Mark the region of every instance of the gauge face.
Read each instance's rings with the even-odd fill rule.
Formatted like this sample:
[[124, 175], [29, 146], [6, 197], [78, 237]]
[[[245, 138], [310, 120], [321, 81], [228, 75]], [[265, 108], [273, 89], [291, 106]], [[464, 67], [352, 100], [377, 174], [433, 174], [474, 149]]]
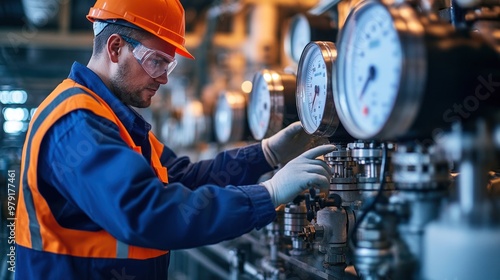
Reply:
[[348, 18], [339, 39], [339, 47], [338, 96], [335, 101], [339, 110], [339, 116], [346, 129], [356, 138], [367, 139], [376, 135], [387, 123], [398, 97], [403, 68], [403, 54], [402, 45], [397, 31], [394, 26], [392, 17], [388, 10], [379, 3], [372, 2], [354, 11]]
[[224, 143], [240, 141], [245, 137], [248, 128], [246, 115], [247, 101], [244, 93], [236, 91], [227, 91], [220, 95], [215, 105], [214, 118], [214, 123], [215, 135], [219, 143]]
[[271, 116], [271, 95], [268, 83], [266, 80], [266, 75], [271, 75], [267, 72], [258, 72], [254, 77], [252, 89], [250, 96], [248, 111], [249, 125], [251, 132], [253, 136], [256, 140], [260, 140], [264, 138], [269, 128]]
[[290, 27], [288, 31], [288, 35], [286, 44], [288, 44], [289, 51], [289, 55], [297, 64], [299, 61], [302, 53], [305, 47], [311, 40], [311, 29], [308, 19], [303, 15], [299, 14], [299, 15], [294, 16], [291, 22]]
[[296, 104], [296, 78], [295, 74], [267, 69], [263, 69], [255, 74], [252, 82], [253, 86], [249, 96], [249, 100], [247, 104], [248, 124], [250, 131], [254, 139], [261, 140], [266, 137], [272, 136], [288, 124], [298, 120]]
[[214, 123], [216, 137], [219, 142], [224, 143], [228, 142], [230, 138], [233, 124], [233, 113], [229, 103], [228, 103], [226, 98], [222, 95], [218, 100], [215, 110]]
[[327, 90], [329, 73], [323, 56], [319, 47], [313, 47], [306, 55], [305, 63], [302, 66], [304, 70], [300, 78], [304, 83], [299, 97], [300, 107], [300, 116], [303, 121], [303, 125], [307, 132], [312, 133], [319, 127], [325, 108], [327, 96]]
[[336, 56], [336, 50], [332, 42], [311, 42], [306, 47], [299, 62], [297, 80], [297, 90], [296, 101], [299, 118], [305, 131], [310, 134], [314, 134], [324, 136], [330, 136], [335, 131], [337, 123], [335, 122], [337, 118], [333, 104], [333, 99], [331, 83], [332, 69]]

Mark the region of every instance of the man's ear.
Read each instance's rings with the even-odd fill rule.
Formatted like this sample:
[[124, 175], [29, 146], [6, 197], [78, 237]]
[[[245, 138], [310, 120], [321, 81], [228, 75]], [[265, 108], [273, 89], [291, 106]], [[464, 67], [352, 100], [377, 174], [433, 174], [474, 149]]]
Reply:
[[116, 63], [118, 62], [118, 58], [121, 52], [123, 47], [125, 47], [125, 41], [117, 34], [112, 34], [108, 39], [106, 47], [108, 56], [111, 62]]

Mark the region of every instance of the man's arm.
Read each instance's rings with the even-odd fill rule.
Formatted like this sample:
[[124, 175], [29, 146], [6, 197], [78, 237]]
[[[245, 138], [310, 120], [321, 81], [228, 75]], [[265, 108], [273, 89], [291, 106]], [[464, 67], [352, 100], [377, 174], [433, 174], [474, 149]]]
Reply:
[[[102, 228], [123, 242], [133, 245], [161, 249], [180, 249], [210, 244], [233, 238], [257, 228], [262, 227], [275, 219], [275, 210], [268, 191], [260, 185], [242, 186], [229, 186], [222, 188], [212, 184], [203, 185], [193, 191], [180, 183], [171, 183], [166, 186], [157, 178], [150, 166], [143, 156], [132, 150], [121, 140], [116, 127], [107, 126], [106, 133], [102, 133], [103, 124], [108, 121], [97, 117], [86, 111], [77, 111], [61, 119], [51, 130], [44, 141], [41, 150], [39, 164], [39, 175], [44, 183], [39, 186], [42, 194], [48, 201], [53, 201], [50, 196], [57, 196], [65, 201], [63, 206], [51, 207], [56, 219], [67, 227], [97, 229]], [[74, 216], [87, 217], [73, 221]]]
[[167, 167], [169, 176], [169, 182], [179, 182], [192, 189], [195, 189], [201, 185], [208, 184], [212, 184], [224, 187], [227, 185], [242, 185], [255, 184], [260, 177], [264, 173], [274, 170], [267, 162], [262, 151], [260, 143], [241, 148], [224, 151], [217, 154], [213, 160], [205, 160], [193, 163], [186, 157], [176, 157], [174, 153], [168, 147], [164, 146], [163, 152], [161, 158], [162, 163]]

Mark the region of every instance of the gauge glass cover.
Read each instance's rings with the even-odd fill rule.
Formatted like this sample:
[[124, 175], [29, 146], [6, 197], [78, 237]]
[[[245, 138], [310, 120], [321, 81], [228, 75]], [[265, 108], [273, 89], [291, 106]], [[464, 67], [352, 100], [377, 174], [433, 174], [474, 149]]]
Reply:
[[311, 40], [311, 28], [308, 20], [306, 16], [300, 14], [295, 16], [292, 20], [290, 27], [288, 39], [289, 41], [290, 55], [293, 61], [297, 63], [299, 62], [302, 53], [305, 47]]
[[350, 16], [339, 39], [339, 67], [338, 78], [340, 99], [341, 121], [349, 132], [356, 138], [369, 138], [381, 130], [388, 121], [397, 99], [403, 67], [403, 54], [402, 45], [397, 31], [394, 26], [393, 20], [388, 10], [381, 3], [372, 3], [357, 11], [357, 15]]
[[233, 114], [230, 105], [225, 97], [221, 96], [218, 100], [216, 107], [214, 121], [215, 131], [218, 141], [222, 143], [225, 143], [229, 141], [231, 134], [233, 119]]
[[299, 118], [305, 131], [310, 134], [316, 133], [320, 126], [324, 116], [328, 95], [331, 91], [328, 90], [329, 82], [331, 75], [331, 69], [327, 65], [320, 47], [316, 44], [309, 44], [305, 50], [299, 64], [298, 83], [297, 94], [296, 99]]
[[267, 72], [258, 72], [255, 77], [250, 95], [249, 106], [248, 110], [249, 120], [249, 125], [251, 132], [253, 136], [256, 140], [260, 140], [264, 138], [269, 127], [271, 116], [271, 95], [268, 83], [265, 76], [270, 74]]

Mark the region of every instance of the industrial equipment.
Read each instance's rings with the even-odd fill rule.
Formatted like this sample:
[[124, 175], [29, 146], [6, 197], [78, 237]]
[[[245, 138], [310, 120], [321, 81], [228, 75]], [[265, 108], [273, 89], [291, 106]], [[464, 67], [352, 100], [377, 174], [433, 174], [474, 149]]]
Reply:
[[268, 69], [263, 69], [254, 75], [252, 83], [252, 89], [249, 96], [248, 106], [247, 110], [249, 127], [253, 137], [256, 140], [261, 140], [274, 134], [289, 124], [297, 120], [297, 111], [295, 103], [296, 82], [296, 78], [295, 74], [283, 71], [279, 71]]
[[[325, 137], [338, 148], [323, 157], [333, 173], [329, 192], [321, 193], [313, 188], [297, 197], [294, 201], [277, 209], [278, 219], [267, 227], [221, 245], [228, 250], [245, 244], [244, 262], [240, 263], [238, 276], [253, 279], [494, 279], [500, 278], [500, 270], [494, 262], [499, 259], [500, 233], [498, 185], [500, 150], [500, 94], [500, 41], [497, 34], [500, 30], [500, 3], [493, 1], [388, 1], [360, 0], [349, 10], [336, 39], [304, 43], [299, 38], [292, 49], [295, 54], [300, 43], [304, 45], [297, 67], [296, 105], [299, 119], [307, 133]], [[309, 32], [301, 16], [294, 20], [293, 38], [307, 37]], [[273, 119], [266, 110], [265, 119]]]

